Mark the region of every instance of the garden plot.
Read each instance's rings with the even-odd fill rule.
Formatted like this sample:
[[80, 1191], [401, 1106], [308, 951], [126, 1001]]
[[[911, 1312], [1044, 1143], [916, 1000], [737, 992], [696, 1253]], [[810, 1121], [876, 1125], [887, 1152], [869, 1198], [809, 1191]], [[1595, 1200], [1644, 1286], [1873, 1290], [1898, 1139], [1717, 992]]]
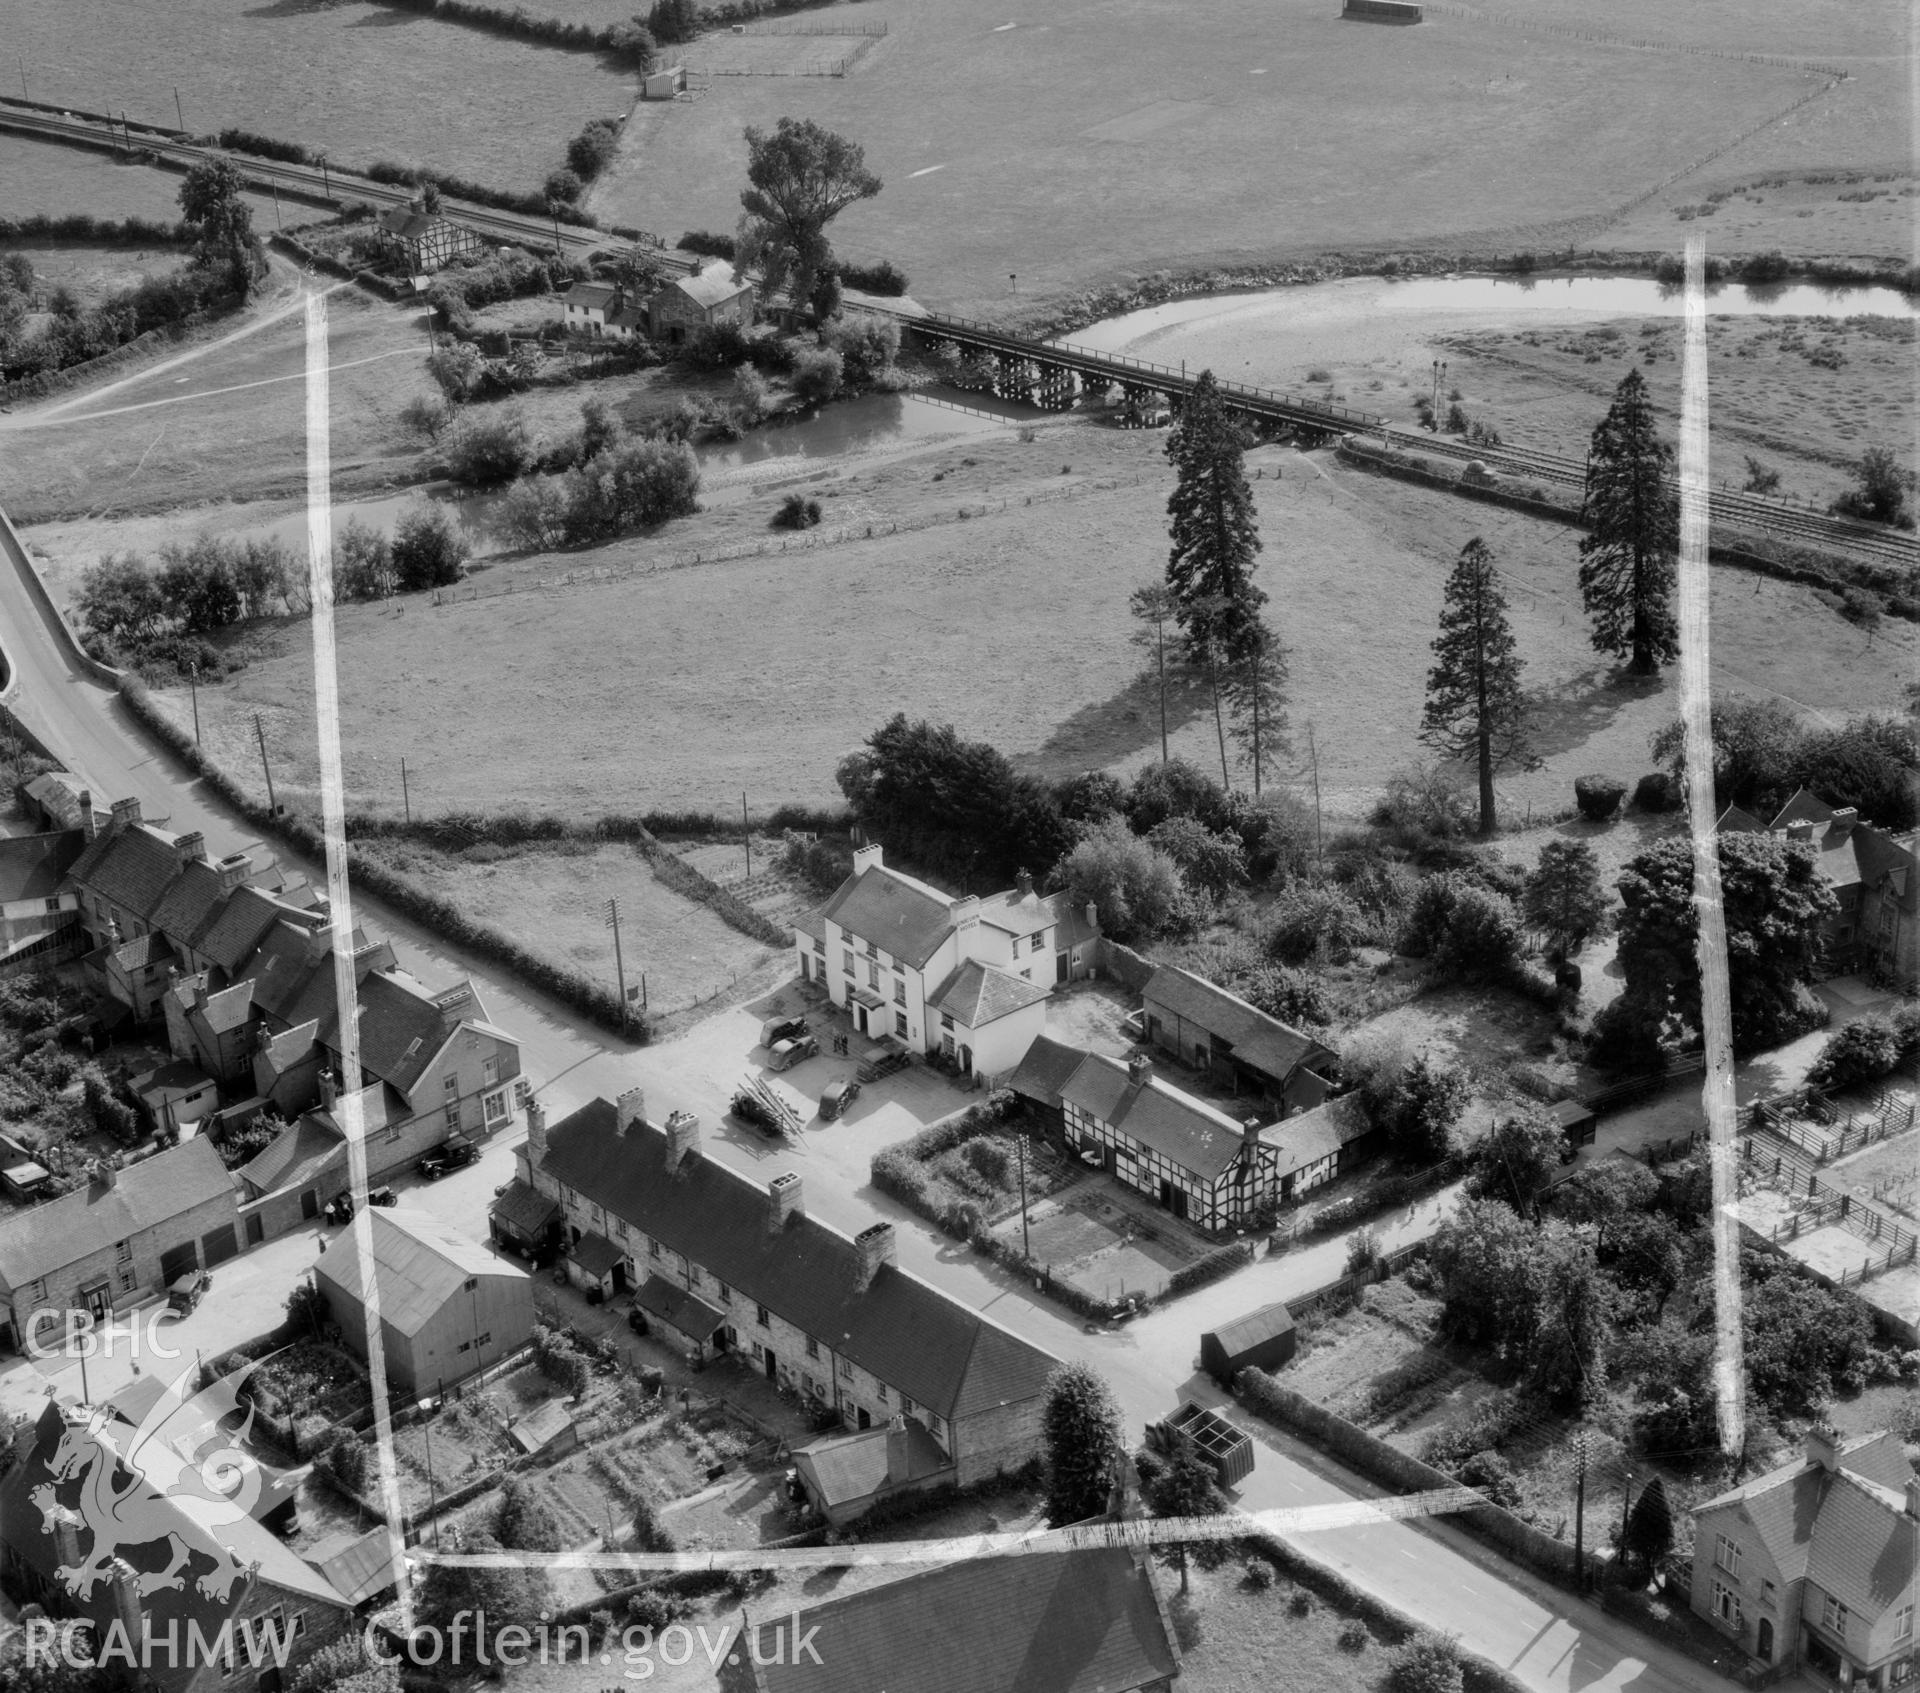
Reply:
[[1862, 1193], [1910, 1218], [1920, 1217], [1920, 1204], [1915, 1197], [1920, 1185], [1920, 1130], [1909, 1130], [1834, 1163], [1823, 1175], [1831, 1185]]
[[[1025, 1233], [1034, 1262], [1045, 1266], [1049, 1276], [1109, 1305], [1135, 1293], [1158, 1298], [1177, 1271], [1200, 1256], [1204, 1248], [1170, 1221], [1162, 1228], [1143, 1224], [1099, 1184], [1084, 1184], [1066, 1196], [1031, 1206]], [[1022, 1240], [1022, 1222], [1017, 1214], [994, 1231], [1003, 1240], [1016, 1244]]]

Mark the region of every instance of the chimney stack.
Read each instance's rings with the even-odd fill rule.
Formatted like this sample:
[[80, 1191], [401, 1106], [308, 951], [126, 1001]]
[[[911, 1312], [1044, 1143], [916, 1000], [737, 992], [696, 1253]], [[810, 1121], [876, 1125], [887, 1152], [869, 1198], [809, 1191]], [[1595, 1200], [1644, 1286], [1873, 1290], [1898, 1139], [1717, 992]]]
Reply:
[[203, 832], [194, 831], [177, 837], [174, 844], [177, 860], [182, 868], [195, 861], [205, 861], [208, 856]]
[[116, 1556], [109, 1565], [109, 1578], [117, 1619], [124, 1630], [129, 1647], [137, 1650], [145, 1629], [142, 1598], [138, 1575], [127, 1560]]
[[1829, 821], [1829, 827], [1839, 838], [1844, 839], [1849, 835], [1859, 819], [1858, 809], [1854, 807], [1837, 808]]
[[1242, 1123], [1243, 1146], [1250, 1152], [1257, 1146], [1260, 1140], [1262, 1125], [1258, 1117], [1248, 1117]]
[[890, 1486], [904, 1486], [910, 1479], [910, 1440], [905, 1417], [897, 1412], [888, 1422], [886, 1433], [886, 1479]]
[[785, 1228], [790, 1218], [804, 1215], [802, 1203], [803, 1189], [800, 1174], [787, 1172], [772, 1179], [769, 1184], [769, 1233], [777, 1234]]
[[78, 801], [81, 830], [85, 839], [91, 841], [96, 838], [97, 824], [91, 791], [84, 789], [79, 792]]
[[322, 1108], [331, 1111], [337, 1103], [339, 1091], [338, 1081], [331, 1066], [323, 1065], [319, 1075], [319, 1089]]
[[699, 1118], [691, 1112], [675, 1111], [669, 1115], [665, 1126], [666, 1142], [666, 1167], [669, 1173], [676, 1173], [689, 1156], [695, 1153], [699, 1143]]
[[92, 1170], [93, 1179], [106, 1190], [110, 1191], [115, 1188], [117, 1180], [117, 1168], [112, 1156], [95, 1159]]
[[1034, 892], [1034, 882], [1031, 874], [1026, 868], [1020, 868], [1016, 873], [1016, 888], [1018, 896], [1022, 901], [1031, 898]]
[[1805, 1451], [1808, 1461], [1830, 1472], [1836, 1471], [1838, 1467], [1838, 1450], [1839, 1436], [1837, 1431], [1830, 1423], [1818, 1422], [1810, 1427], [1805, 1438]]
[[1085, 908], [1085, 917], [1088, 927], [1097, 933], [1099, 928], [1097, 909], [1095, 902], [1089, 901]]
[[855, 1238], [854, 1243], [858, 1257], [856, 1284], [857, 1291], [864, 1292], [870, 1287], [879, 1269], [884, 1265], [895, 1262], [896, 1243], [893, 1225], [888, 1222], [878, 1222], [861, 1231]]
[[537, 1170], [547, 1153], [547, 1127], [544, 1107], [537, 1098], [530, 1097], [526, 1103], [527, 1133], [527, 1152], [530, 1176]]
[[1152, 1079], [1153, 1073], [1152, 1061], [1144, 1055], [1137, 1055], [1128, 1060], [1128, 1072], [1130, 1085], [1144, 1086]]
[[246, 882], [253, 869], [251, 857], [243, 853], [236, 853], [223, 858], [217, 866], [221, 891], [225, 893], [232, 892]]
[[[83, 1562], [80, 1543], [81, 1517], [72, 1507], [58, 1506], [52, 1514], [51, 1526], [59, 1564], [69, 1567], [78, 1567]], [[84, 1420], [84, 1412], [76, 1419], [71, 1412], [69, 1420]]]
[[858, 876], [870, 868], [877, 869], [884, 867], [883, 847], [879, 843], [857, 848], [853, 856], [853, 875]]
[[1812, 842], [1815, 825], [1809, 820], [1796, 820], [1789, 823], [1787, 833], [1790, 840], [1798, 842]]
[[643, 1089], [637, 1087], [625, 1091], [616, 1098], [616, 1125], [619, 1132], [623, 1133], [645, 1120], [645, 1098]]
[[328, 957], [332, 950], [332, 930], [330, 922], [322, 921], [308, 929], [305, 936], [305, 959], [310, 964], [317, 964]]
[[142, 806], [139, 798], [125, 798], [112, 803], [110, 831], [116, 833], [142, 823]]

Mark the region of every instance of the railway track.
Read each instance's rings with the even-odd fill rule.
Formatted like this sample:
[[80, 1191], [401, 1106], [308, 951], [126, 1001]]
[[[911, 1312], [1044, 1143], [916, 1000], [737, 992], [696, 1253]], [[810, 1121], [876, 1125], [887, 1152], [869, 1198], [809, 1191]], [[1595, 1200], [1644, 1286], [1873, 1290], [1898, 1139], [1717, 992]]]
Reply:
[[[201, 147], [171, 131], [97, 118], [37, 111], [0, 98], [0, 127], [100, 148], [141, 149], [186, 165], [217, 157], [228, 159], [251, 185], [286, 188], [327, 205], [351, 197], [378, 206], [405, 206], [412, 190], [335, 168], [288, 163]], [[1483, 447], [1440, 435], [1397, 430], [1383, 417], [1302, 395], [1221, 380], [1219, 390], [1241, 412], [1293, 428], [1380, 437], [1413, 452], [1454, 461], [1479, 460], [1510, 475], [1564, 488], [1584, 486], [1585, 462], [1519, 446]], [[1042, 371], [1071, 371], [1079, 378], [1175, 397], [1190, 392], [1195, 380], [1186, 370], [1064, 342], [1035, 341], [978, 321], [941, 314], [912, 315], [865, 302], [857, 308], [894, 319], [904, 331], [956, 344]], [[1920, 543], [1911, 536], [1723, 487], [1710, 495], [1715, 522], [1852, 554], [1898, 568], [1920, 568]], [[473, 228], [527, 246], [578, 254], [623, 238], [606, 231], [485, 207], [445, 195], [446, 210]], [[699, 259], [659, 245], [654, 256], [666, 267], [683, 273], [696, 269]]]

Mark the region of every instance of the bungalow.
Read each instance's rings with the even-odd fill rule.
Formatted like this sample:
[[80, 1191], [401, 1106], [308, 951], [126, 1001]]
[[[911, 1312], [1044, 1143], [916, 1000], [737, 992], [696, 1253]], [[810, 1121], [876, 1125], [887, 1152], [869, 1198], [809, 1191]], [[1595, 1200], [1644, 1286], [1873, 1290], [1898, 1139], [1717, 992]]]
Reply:
[[179, 1277], [230, 1258], [237, 1252], [235, 1186], [210, 1141], [195, 1137], [122, 1170], [101, 1164], [87, 1186], [0, 1220], [0, 1343], [22, 1348], [37, 1313], [85, 1310], [97, 1320], [156, 1299]]
[[[738, 1356], [754, 1370], [835, 1412], [850, 1434], [811, 1446], [816, 1505], [833, 1514], [870, 1495], [842, 1491], [871, 1480], [873, 1442], [850, 1448], [870, 1456], [842, 1463], [839, 1443], [905, 1418], [919, 1456], [902, 1485], [918, 1490], [947, 1480], [965, 1487], [1026, 1463], [1039, 1449], [1041, 1413], [1053, 1358], [896, 1266], [893, 1226], [880, 1222], [852, 1240], [805, 1215], [801, 1176], [780, 1173], [765, 1188], [700, 1153], [698, 1119], [676, 1116], [664, 1130], [646, 1120], [637, 1090], [615, 1103], [599, 1098], [548, 1129], [539, 1111], [529, 1111], [527, 1140], [518, 1157], [520, 1182], [560, 1203], [573, 1244], [593, 1230], [623, 1252], [619, 1281], [645, 1290], [655, 1279], [697, 1299], [667, 1306], [664, 1292], [652, 1294], [652, 1313], [667, 1314], [682, 1335]], [[702, 1336], [711, 1311], [725, 1320]]]
[[1038, 896], [1026, 872], [1004, 893], [953, 899], [931, 885], [887, 867], [880, 845], [856, 850], [853, 872], [833, 895], [817, 922], [795, 928], [795, 946], [801, 977], [824, 985], [834, 1003], [847, 1008], [858, 1030], [874, 1039], [892, 1039], [912, 1051], [947, 1054], [964, 1072], [997, 1075], [1013, 1070], [1045, 1025], [1044, 1002], [1052, 986], [1086, 973], [1098, 928], [1094, 911], [1075, 908], [1064, 895]]
[[1169, 1693], [1180, 1672], [1180, 1650], [1146, 1550], [1117, 1547], [1010, 1558], [968, 1559], [831, 1600], [757, 1626], [749, 1651], [738, 1654], [719, 1682], [726, 1693], [839, 1693], [849, 1689], [885, 1689], [889, 1693], [1031, 1693]]
[[727, 261], [717, 259], [688, 276], [677, 278], [661, 287], [648, 302], [648, 331], [655, 342], [678, 346], [694, 335], [723, 323], [732, 323], [744, 330], [752, 326], [755, 319], [755, 290], [752, 282]]
[[1184, 969], [1166, 965], [1155, 971], [1142, 993], [1146, 1038], [1153, 1045], [1210, 1076], [1216, 1085], [1238, 1094], [1244, 1091], [1266, 1098], [1281, 1116], [1308, 1109], [1326, 1098], [1337, 1057], [1332, 1050], [1310, 1036], [1262, 1012], [1244, 1000]]
[[1891, 1431], [1845, 1439], [1828, 1426], [1818, 1424], [1807, 1434], [1802, 1457], [1695, 1506], [1691, 1607], [1743, 1647], [1755, 1672], [1770, 1676], [1804, 1667], [1818, 1672], [1821, 1683], [1878, 1692], [1911, 1685], [1915, 1670], [1915, 1580], [1920, 1544], [1920, 1483]]
[[457, 261], [484, 257], [486, 242], [478, 232], [434, 212], [427, 212], [418, 196], [406, 208], [394, 207], [381, 215], [379, 222], [383, 235], [400, 256], [410, 275], [426, 275]]
[[1804, 844], [1815, 850], [1822, 873], [1838, 899], [1840, 909], [1827, 923], [1821, 937], [1832, 955], [1856, 956], [1908, 983], [1920, 976], [1920, 865], [1915, 862], [1920, 839], [1912, 829], [1898, 835], [1860, 819], [1856, 807], [1834, 807], [1804, 787], [1796, 792], [1769, 824], [1763, 826], [1749, 814], [1732, 807], [1718, 820], [1721, 832], [1769, 832]]
[[1291, 1202], [1330, 1179], [1358, 1157], [1371, 1131], [1352, 1099], [1334, 1100], [1298, 1117], [1263, 1125], [1257, 1116], [1240, 1122], [1156, 1076], [1152, 1062], [1143, 1056], [1126, 1061], [1089, 1052], [1058, 1090], [1067, 1145], [1077, 1153], [1099, 1152], [1109, 1173], [1209, 1232], [1247, 1225], [1261, 1209]]

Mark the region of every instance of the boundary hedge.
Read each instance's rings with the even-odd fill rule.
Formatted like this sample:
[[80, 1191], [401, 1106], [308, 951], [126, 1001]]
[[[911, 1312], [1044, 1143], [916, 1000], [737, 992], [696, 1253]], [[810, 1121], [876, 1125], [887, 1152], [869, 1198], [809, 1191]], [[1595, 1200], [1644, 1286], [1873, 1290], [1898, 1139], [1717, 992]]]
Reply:
[[143, 218], [105, 219], [81, 212], [57, 217], [39, 213], [22, 219], [0, 219], [0, 241], [65, 241], [114, 246], [189, 245], [194, 237], [184, 223], [169, 224]]
[[[408, 917], [425, 925], [448, 942], [504, 967], [528, 984], [612, 1032], [625, 1032], [644, 1044], [653, 1034], [649, 1019], [622, 1006], [613, 992], [534, 953], [502, 931], [474, 920], [457, 906], [408, 877], [353, 851], [348, 845], [349, 872], [355, 883]], [[130, 674], [120, 681], [120, 695], [136, 720], [254, 827], [273, 834], [310, 859], [324, 862], [325, 842], [319, 830], [303, 817], [274, 813], [242, 789], [230, 775], [155, 707], [144, 684]]]

